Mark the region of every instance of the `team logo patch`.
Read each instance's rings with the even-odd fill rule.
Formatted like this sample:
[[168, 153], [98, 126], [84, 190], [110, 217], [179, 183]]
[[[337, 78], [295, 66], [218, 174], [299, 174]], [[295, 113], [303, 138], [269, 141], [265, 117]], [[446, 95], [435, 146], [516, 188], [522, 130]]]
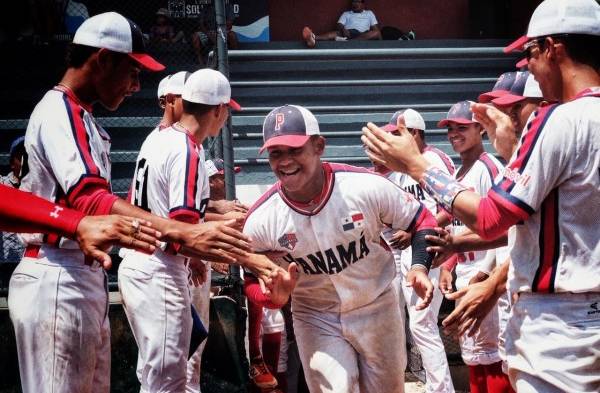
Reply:
[[347, 217], [342, 219], [342, 227], [344, 231], [352, 230], [353, 229], [358, 228], [362, 228], [363, 227], [364, 217], [362, 213], [356, 213], [349, 217]]
[[287, 233], [289, 234], [285, 234], [278, 239], [278, 243], [283, 247], [287, 249], [292, 250], [294, 249], [298, 241], [297, 236], [293, 233]]

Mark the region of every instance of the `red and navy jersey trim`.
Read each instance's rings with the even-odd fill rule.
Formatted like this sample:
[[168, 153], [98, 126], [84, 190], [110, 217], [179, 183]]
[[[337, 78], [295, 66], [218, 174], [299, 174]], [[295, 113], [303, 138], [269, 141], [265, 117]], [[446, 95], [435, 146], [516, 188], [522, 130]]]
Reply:
[[[541, 108], [537, 112], [534, 119], [527, 125], [528, 131], [523, 138], [523, 140], [517, 152], [516, 159], [509, 163], [508, 167], [512, 170], [522, 174], [540, 137], [549, 118], [552, 112], [559, 106], [555, 104]], [[514, 180], [506, 179], [501, 182], [501, 188], [510, 193], [514, 187], [516, 183]]]
[[445, 165], [450, 175], [454, 175], [455, 170], [455, 166], [454, 165], [448, 156], [440, 150], [434, 147], [430, 146], [426, 146], [424, 151], [429, 151], [434, 153], [439, 156]]
[[[253, 206], [251, 206], [246, 215], [246, 222], [252, 213], [253, 213], [262, 205], [274, 195], [277, 195], [280, 185], [280, 183], [278, 182], [269, 189], [255, 202]], [[245, 221], [244, 224], [245, 226]]]
[[196, 145], [194, 141], [192, 141], [190, 137], [186, 135], [186, 163], [184, 187], [185, 187], [183, 195], [183, 206], [195, 210], [196, 202], [196, 196], [198, 192], [198, 181], [200, 157], [196, 149]]
[[423, 204], [419, 202], [419, 207], [410, 224], [405, 231], [408, 232], [412, 232], [420, 218], [423, 213], [424, 207], [424, 205]]
[[554, 189], [546, 198], [542, 204], [541, 209], [541, 216], [539, 240], [540, 262], [532, 283], [532, 291], [536, 292], [553, 293], [555, 290], [555, 282], [559, 253], [560, 236], [559, 229], [559, 201], [558, 190]]
[[63, 92], [63, 98], [69, 119], [74, 140], [80, 156], [85, 168], [85, 173], [92, 175], [100, 175], [100, 171], [92, 157], [91, 148], [89, 141], [89, 135], [83, 120], [84, 109], [72, 99], [67, 94]]
[[[518, 208], [520, 211], [516, 212], [518, 216], [524, 219], [533, 214], [535, 211], [531, 206], [504, 190], [498, 185], [493, 185], [489, 192], [487, 196], [491, 196], [494, 201], [497, 202], [507, 201], [510, 204], [502, 204], [509, 209], [514, 211], [514, 207]], [[500, 200], [497, 200], [499, 196]]]
[[99, 188], [103, 188], [111, 192], [111, 187], [107, 180], [102, 177], [98, 175], [82, 174], [76, 183], [67, 190], [66, 194], [66, 198], [69, 206], [73, 206], [74, 200], [78, 197], [82, 190], [87, 187], [92, 185]]
[[181, 206], [170, 209], [169, 214], [169, 218], [184, 222], [193, 223], [198, 223], [202, 217], [200, 210], [184, 206]]
[[356, 167], [346, 165], [332, 164], [326, 162], [321, 164], [325, 173], [325, 183], [324, 181], [323, 189], [318, 197], [318, 206], [313, 210], [304, 209], [304, 204], [294, 201], [288, 198], [282, 188], [280, 183], [278, 183], [279, 187], [279, 194], [282, 199], [291, 209], [300, 214], [308, 216], [312, 216], [317, 214], [324, 208], [332, 194], [335, 184], [335, 172], [362, 172], [372, 174], [373, 173], [365, 169], [358, 171], [351, 170]]

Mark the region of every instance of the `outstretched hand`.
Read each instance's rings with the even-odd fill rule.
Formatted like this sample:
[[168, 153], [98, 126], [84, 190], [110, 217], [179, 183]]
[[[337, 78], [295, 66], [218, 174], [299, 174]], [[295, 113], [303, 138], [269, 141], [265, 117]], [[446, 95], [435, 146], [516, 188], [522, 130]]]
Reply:
[[487, 132], [490, 141], [495, 150], [508, 162], [518, 142], [517, 131], [510, 117], [501, 111], [491, 105], [484, 104], [472, 103], [471, 108], [474, 115], [474, 119], [480, 123]]
[[411, 245], [412, 233], [401, 230], [397, 230], [393, 234], [389, 240], [389, 243], [391, 247], [396, 249], [403, 250]]
[[369, 122], [362, 130], [363, 134], [361, 139], [366, 147], [366, 153], [373, 162], [377, 164], [383, 165], [392, 170], [407, 173], [417, 181], [430, 164], [423, 158], [413, 137], [399, 117], [398, 125], [398, 131], [393, 135], [385, 132], [374, 124]]
[[433, 292], [434, 288], [429, 278], [427, 273], [423, 270], [419, 268], [412, 268], [408, 273], [406, 277], [406, 287], [412, 287], [416, 293], [422, 300], [422, 302], [416, 305], [415, 309], [420, 310], [425, 309], [430, 303], [433, 297]]
[[477, 331], [482, 321], [491, 310], [495, 306], [499, 296], [496, 295], [495, 286], [490, 279], [477, 283], [471, 284], [453, 293], [446, 294], [446, 298], [450, 300], [455, 300], [460, 299], [451, 314], [443, 320], [442, 324], [446, 333], [460, 336], [466, 333], [471, 336]]
[[271, 285], [268, 286], [265, 292], [270, 298], [271, 302], [282, 306], [287, 303], [288, 299], [296, 285], [299, 274], [296, 263], [290, 263], [287, 270], [280, 268], [273, 277]]
[[440, 227], [433, 228], [439, 236], [431, 235], [426, 235], [425, 240], [431, 245], [426, 248], [427, 252], [436, 254], [432, 262], [432, 268], [438, 267], [454, 254], [456, 252], [454, 248], [453, 239], [454, 239], [450, 232], [445, 229]]
[[86, 216], [80, 221], [76, 230], [75, 239], [86, 256], [92, 258], [101, 263], [104, 269], [108, 270], [112, 265], [111, 257], [106, 253], [112, 245], [119, 245], [147, 253], [153, 253], [156, 248], [160, 243], [157, 239], [161, 237], [161, 233], [151, 228], [151, 223], [144, 220], [118, 215], [109, 215], [105, 216]]

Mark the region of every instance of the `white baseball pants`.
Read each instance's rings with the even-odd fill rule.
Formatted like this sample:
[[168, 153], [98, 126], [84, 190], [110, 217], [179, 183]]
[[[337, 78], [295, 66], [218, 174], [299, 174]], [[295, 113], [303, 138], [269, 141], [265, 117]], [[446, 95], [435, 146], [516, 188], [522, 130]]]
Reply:
[[[197, 287], [190, 285], [191, 300], [205, 328], [208, 332], [210, 319], [210, 299], [211, 277], [211, 266], [210, 262], [205, 262], [207, 270], [207, 278], [205, 283], [199, 287]], [[206, 344], [207, 340], [205, 340], [194, 353], [187, 363], [187, 378], [186, 393], [200, 393], [200, 388], [201, 364], [202, 354]]]

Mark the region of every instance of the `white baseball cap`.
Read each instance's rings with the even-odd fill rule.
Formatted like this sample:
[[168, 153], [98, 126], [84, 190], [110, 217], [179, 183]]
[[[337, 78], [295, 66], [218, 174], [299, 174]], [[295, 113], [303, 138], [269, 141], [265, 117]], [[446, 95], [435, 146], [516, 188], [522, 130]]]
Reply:
[[151, 71], [162, 71], [165, 67], [146, 53], [142, 31], [134, 22], [115, 12], [106, 12], [89, 18], [82, 23], [76, 32], [73, 41], [74, 44], [84, 45], [97, 48], [104, 48], [115, 52], [128, 54], [134, 60], [144, 68]]
[[524, 44], [534, 38], [562, 34], [600, 35], [600, 5], [594, 0], [545, 0], [537, 7], [531, 17], [526, 34], [504, 48], [504, 52], [508, 53], [516, 50], [520, 51], [524, 51]]
[[186, 81], [192, 74], [187, 71], [181, 71], [172, 75], [169, 79], [164, 91], [165, 95], [169, 94], [176, 95], [183, 95], [184, 86]]
[[398, 129], [397, 124], [398, 119], [401, 115], [404, 119], [404, 123], [407, 128], [416, 129], [425, 131], [426, 127], [425, 122], [422, 116], [415, 110], [408, 108], [410, 109], [402, 110], [398, 111], [393, 114], [388, 124], [382, 127], [383, 130], [389, 132], [395, 131]]
[[165, 90], [167, 86], [169, 80], [171, 76], [172, 75], [168, 75], [165, 77], [159, 82], [157, 90], [157, 94], [158, 98], [161, 98], [165, 96], [166, 95]]
[[225, 76], [218, 71], [208, 68], [204, 68], [192, 73], [185, 82], [182, 94], [182, 98], [188, 102], [199, 103], [209, 105], [213, 105], [226, 104], [234, 110], [241, 110], [241, 107], [235, 100], [231, 99], [231, 88], [229, 82]]

